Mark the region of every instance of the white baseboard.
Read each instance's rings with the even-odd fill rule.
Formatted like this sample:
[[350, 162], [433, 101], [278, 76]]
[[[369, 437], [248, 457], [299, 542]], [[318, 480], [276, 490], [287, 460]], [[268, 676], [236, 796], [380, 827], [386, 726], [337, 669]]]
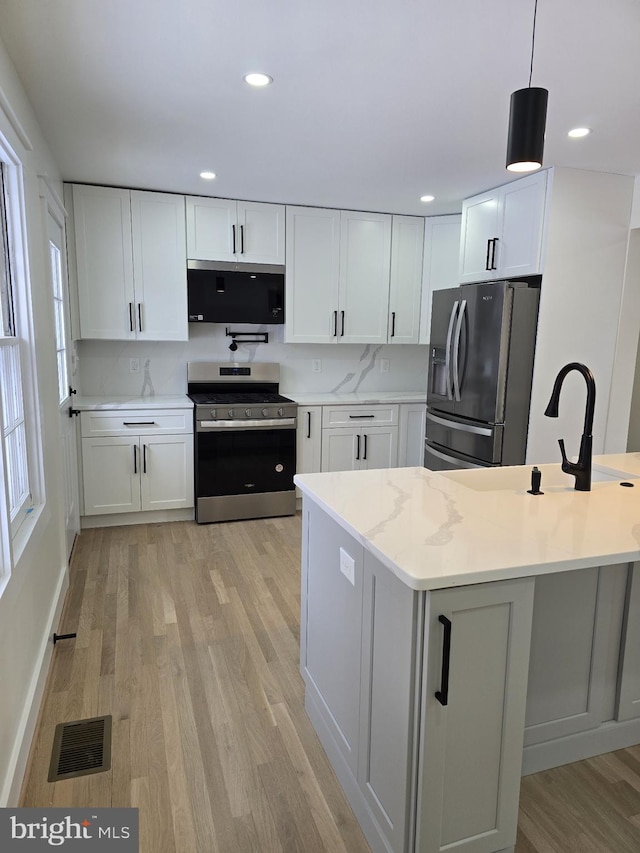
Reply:
[[63, 566], [51, 604], [49, 615], [41, 641], [38, 658], [29, 687], [19, 730], [16, 737], [0, 800], [0, 807], [17, 807], [33, 738], [35, 732], [48, 675], [53, 649], [52, 635], [57, 630], [61, 616], [69, 583], [68, 566]]
[[81, 516], [81, 529], [115, 526], [132, 525], [178, 521], [195, 521], [195, 511], [193, 507], [184, 509], [145, 511], [138, 512]]

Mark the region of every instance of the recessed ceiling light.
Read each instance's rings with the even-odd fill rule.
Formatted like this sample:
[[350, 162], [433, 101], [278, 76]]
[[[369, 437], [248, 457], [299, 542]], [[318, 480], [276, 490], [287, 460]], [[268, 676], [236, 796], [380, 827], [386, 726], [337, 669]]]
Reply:
[[578, 127], [573, 129], [568, 132], [568, 136], [572, 138], [581, 138], [589, 135], [591, 131], [590, 128], [582, 127]]
[[215, 179], [216, 175], [214, 172], [208, 171], [204, 171], [200, 173], [200, 177], [203, 179], [207, 180], [211, 180]]
[[263, 87], [273, 83], [273, 78], [266, 74], [257, 72], [255, 73], [249, 73], [244, 75], [243, 80], [248, 84], [255, 87]]
[[420, 197], [420, 201], [426, 203], [433, 201], [436, 198], [432, 195], [424, 195]]

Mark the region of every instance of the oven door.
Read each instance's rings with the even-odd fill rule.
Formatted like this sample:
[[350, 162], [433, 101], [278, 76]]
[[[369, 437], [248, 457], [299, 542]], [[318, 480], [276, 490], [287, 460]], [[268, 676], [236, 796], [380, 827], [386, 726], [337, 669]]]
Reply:
[[197, 498], [202, 498], [275, 492], [293, 491], [296, 459], [296, 440], [295, 419], [282, 419], [265, 426], [262, 420], [259, 427], [248, 421], [198, 421], [196, 429], [195, 487]]

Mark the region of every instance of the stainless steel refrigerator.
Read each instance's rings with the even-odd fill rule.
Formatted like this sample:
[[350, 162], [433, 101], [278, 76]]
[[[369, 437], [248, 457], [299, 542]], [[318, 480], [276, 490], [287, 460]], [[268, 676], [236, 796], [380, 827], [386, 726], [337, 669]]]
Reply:
[[454, 289], [433, 292], [432, 306], [425, 445], [425, 467], [435, 470], [523, 464], [525, 459], [539, 298], [539, 278], [532, 282], [499, 281], [464, 285]]

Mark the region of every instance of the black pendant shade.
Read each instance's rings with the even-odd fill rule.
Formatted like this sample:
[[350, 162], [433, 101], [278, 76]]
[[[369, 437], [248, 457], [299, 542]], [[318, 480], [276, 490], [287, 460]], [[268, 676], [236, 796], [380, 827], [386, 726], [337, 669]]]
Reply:
[[506, 165], [508, 170], [516, 172], [532, 171], [541, 167], [543, 156], [548, 92], [545, 88], [530, 87], [514, 91], [511, 96]]

